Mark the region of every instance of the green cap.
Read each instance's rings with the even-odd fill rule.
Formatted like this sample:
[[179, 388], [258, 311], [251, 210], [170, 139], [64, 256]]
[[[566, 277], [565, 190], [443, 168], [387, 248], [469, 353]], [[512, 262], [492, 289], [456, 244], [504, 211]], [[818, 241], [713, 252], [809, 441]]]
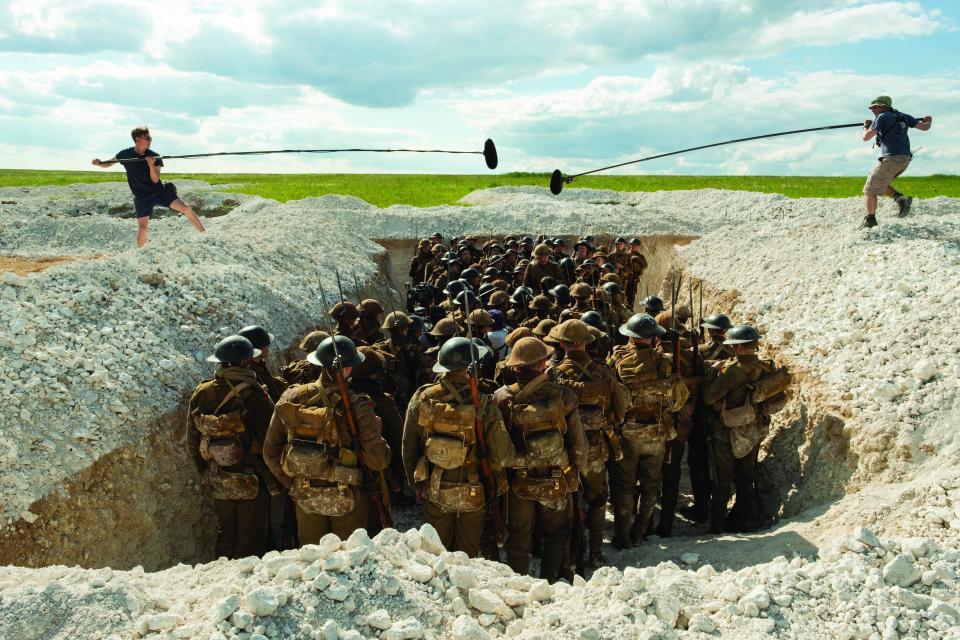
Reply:
[[885, 106], [892, 109], [892, 100], [889, 96], [881, 95], [878, 96], [871, 102], [870, 107], [879, 106]]

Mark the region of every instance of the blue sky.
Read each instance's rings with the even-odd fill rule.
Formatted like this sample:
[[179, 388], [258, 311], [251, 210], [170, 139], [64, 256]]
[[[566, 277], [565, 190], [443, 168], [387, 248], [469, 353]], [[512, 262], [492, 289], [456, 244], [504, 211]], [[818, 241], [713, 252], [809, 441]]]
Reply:
[[[352, 0], [347, 2], [211, 0], [150, 3], [104, 0], [0, 0], [0, 168], [87, 169], [92, 157], [107, 157], [130, 144], [128, 130], [142, 123], [151, 127], [156, 151], [166, 154], [299, 147], [408, 146], [478, 150], [487, 136], [498, 142], [502, 171], [578, 171], [674, 149], [776, 131], [858, 121], [870, 116], [866, 104], [879, 93], [893, 96], [895, 106], [915, 116], [934, 115], [934, 129], [911, 136], [918, 153], [909, 174], [960, 173], [960, 135], [951, 126], [960, 114], [960, 2], [827, 0], [546, 0], [498, 2]], [[683, 155], [625, 168], [626, 173], [829, 175], [864, 175], [876, 153], [853, 129], [768, 140]], [[484, 173], [479, 156], [339, 155], [331, 156], [288, 155], [169, 161], [168, 171]]]

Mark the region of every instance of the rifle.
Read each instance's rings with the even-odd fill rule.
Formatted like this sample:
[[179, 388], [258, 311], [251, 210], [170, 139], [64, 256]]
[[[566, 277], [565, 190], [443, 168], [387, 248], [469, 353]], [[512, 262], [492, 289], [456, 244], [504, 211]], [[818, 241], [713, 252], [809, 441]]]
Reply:
[[[343, 404], [352, 440], [359, 448], [359, 432], [343, 371], [343, 365], [329, 319], [326, 299], [321, 279], [319, 286], [321, 298], [330, 333], [335, 355], [334, 364], [335, 377]], [[380, 486], [375, 474], [367, 467], [358, 450], [357, 458], [363, 477], [364, 485], [369, 486], [372, 500], [377, 511], [381, 526], [385, 528], [392, 528], [393, 523], [384, 501]], [[335, 270], [339, 287], [340, 280], [339, 273]]]
[[356, 272], [353, 272], [352, 274], [354, 282], [355, 292], [356, 298], [357, 296], [358, 306], [362, 303], [362, 298], [360, 285], [358, 279]]
[[[495, 529], [496, 542], [501, 549], [507, 540], [508, 532], [499, 504], [496, 481], [489, 463], [489, 453], [486, 441], [485, 431], [481, 417], [481, 405], [478, 386], [478, 372], [479, 364], [476, 357], [475, 345], [472, 333], [472, 325], [467, 321], [467, 337], [470, 343], [470, 350], [471, 362], [469, 380], [472, 404], [475, 408], [475, 430], [479, 453], [478, 460], [488, 504]], [[469, 297], [465, 295], [464, 300], [465, 314], [469, 319]]]
[[[682, 275], [679, 282], [677, 281], [676, 272], [674, 271], [671, 276], [671, 342], [673, 361], [673, 376], [680, 376], [680, 345], [679, 334], [677, 330], [677, 304], [682, 283]], [[677, 412], [673, 412], [672, 416], [675, 432], [679, 432], [679, 416]], [[672, 448], [668, 442], [665, 464], [670, 464], [672, 460]]]

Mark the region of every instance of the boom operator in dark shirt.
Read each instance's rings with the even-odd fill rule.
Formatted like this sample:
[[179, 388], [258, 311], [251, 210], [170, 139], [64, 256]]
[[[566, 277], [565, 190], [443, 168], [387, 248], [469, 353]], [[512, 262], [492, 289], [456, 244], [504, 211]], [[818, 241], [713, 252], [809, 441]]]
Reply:
[[195, 228], [200, 232], [204, 232], [205, 228], [191, 208], [179, 197], [171, 185], [165, 185], [160, 179], [160, 169], [163, 165], [162, 158], [156, 159], [159, 154], [149, 149], [152, 140], [149, 130], [145, 127], [139, 127], [132, 130], [131, 135], [135, 146], [120, 151], [110, 160], [102, 161], [98, 158], [92, 161], [93, 165], [103, 168], [108, 168], [120, 161], [125, 171], [128, 184], [133, 194], [138, 224], [137, 244], [140, 248], [145, 244], [150, 216], [155, 206], [163, 206], [184, 214]]

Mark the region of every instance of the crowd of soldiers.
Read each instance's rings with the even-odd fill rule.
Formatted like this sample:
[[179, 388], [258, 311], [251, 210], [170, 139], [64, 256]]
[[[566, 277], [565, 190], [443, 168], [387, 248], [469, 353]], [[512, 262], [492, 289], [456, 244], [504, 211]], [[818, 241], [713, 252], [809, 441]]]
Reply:
[[[391, 525], [390, 506], [418, 504], [448, 549], [505, 561], [517, 572], [528, 572], [532, 554], [540, 554], [540, 576], [552, 581], [604, 565], [603, 536], [608, 506], [612, 507], [615, 549], [631, 549], [649, 535], [671, 536], [680, 496], [681, 463], [686, 452], [694, 503], [680, 512], [712, 533], [747, 531], [760, 525], [753, 477], [759, 449], [773, 415], [785, 406], [789, 372], [758, 356], [759, 333], [749, 325], [735, 325], [722, 313], [696, 318], [690, 305], [679, 304], [678, 287], [673, 287], [670, 307], [659, 296], [647, 296], [633, 309], [646, 262], [637, 239], [616, 238], [608, 249], [587, 235], [575, 242], [569, 255], [563, 238], [508, 237], [478, 245], [475, 238], [452, 239], [447, 247], [439, 233], [421, 241], [411, 262], [406, 309], [387, 312], [377, 299], [349, 301], [343, 292], [322, 323], [299, 344], [306, 357], [289, 363], [276, 375], [264, 364], [274, 337], [256, 325], [218, 342], [209, 361], [220, 363], [213, 378], [200, 383], [189, 402], [188, 447], [214, 500], [219, 526], [217, 554], [232, 557], [263, 553], [271, 547], [314, 543], [331, 531], [344, 539], [360, 526], [372, 533]], [[288, 505], [286, 534], [277, 536], [270, 500]]]

